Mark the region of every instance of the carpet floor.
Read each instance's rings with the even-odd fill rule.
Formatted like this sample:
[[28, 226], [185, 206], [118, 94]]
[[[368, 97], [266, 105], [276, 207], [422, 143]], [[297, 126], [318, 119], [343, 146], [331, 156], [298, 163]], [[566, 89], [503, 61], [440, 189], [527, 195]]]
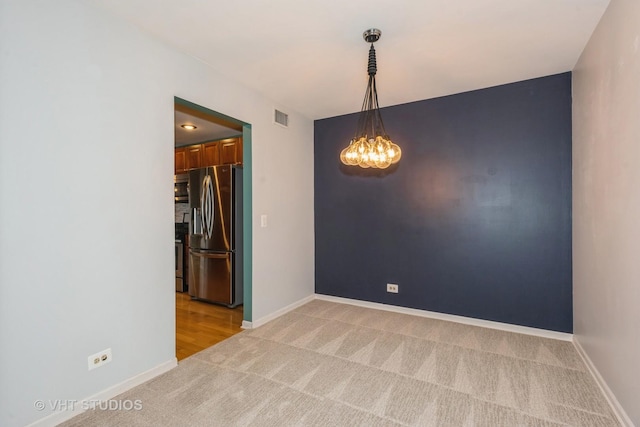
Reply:
[[606, 400], [571, 343], [490, 329], [318, 300], [315, 300], [259, 328], [248, 330], [182, 361], [176, 368], [124, 393], [115, 399], [141, 400], [142, 410], [91, 410], [68, 421], [63, 426], [437, 426], [620, 426]]

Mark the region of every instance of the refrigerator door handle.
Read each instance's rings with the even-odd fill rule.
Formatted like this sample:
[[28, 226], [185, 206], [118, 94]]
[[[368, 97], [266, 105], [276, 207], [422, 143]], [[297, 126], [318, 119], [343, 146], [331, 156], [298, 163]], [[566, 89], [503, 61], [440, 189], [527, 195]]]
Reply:
[[200, 197], [200, 214], [201, 218], [202, 234], [206, 234], [206, 222], [205, 199], [206, 195], [205, 197], [206, 191], [205, 192], [207, 175], [203, 180], [202, 185]]
[[215, 211], [213, 206], [214, 202], [213, 185], [210, 175], [206, 175], [203, 181], [201, 199], [200, 197], [201, 205], [201, 211], [203, 227], [203, 232], [210, 240], [212, 237]]
[[206, 177], [208, 178], [206, 186], [207, 196], [207, 201], [206, 205], [208, 210], [207, 217], [207, 224], [208, 236], [210, 240], [213, 234], [214, 222], [214, 217], [215, 213], [214, 206], [215, 199], [214, 198], [214, 188], [212, 180], [210, 174]]

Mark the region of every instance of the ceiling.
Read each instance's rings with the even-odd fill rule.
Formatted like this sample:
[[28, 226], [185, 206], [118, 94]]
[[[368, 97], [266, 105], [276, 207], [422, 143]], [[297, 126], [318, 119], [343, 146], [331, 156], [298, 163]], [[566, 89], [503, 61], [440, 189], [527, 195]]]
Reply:
[[610, 0], [275, 0], [215, 1], [187, 0], [158, 2], [154, 0], [89, 0], [136, 25], [172, 46], [203, 61], [222, 74], [269, 97], [284, 112], [298, 111], [308, 118], [317, 119], [359, 111], [366, 86], [368, 46], [362, 38], [362, 31], [372, 27], [382, 29], [382, 38], [375, 44], [378, 62], [377, 86], [382, 107], [473, 90], [572, 70]]
[[[174, 126], [175, 132], [175, 146], [182, 146], [196, 144], [209, 141], [224, 139], [242, 134], [242, 130], [237, 127], [233, 128], [220, 123], [213, 117], [209, 117], [194, 111], [189, 111], [185, 108], [177, 109], [181, 106], [176, 106]], [[184, 124], [190, 124], [197, 127], [193, 130], [186, 130], [180, 126]]]

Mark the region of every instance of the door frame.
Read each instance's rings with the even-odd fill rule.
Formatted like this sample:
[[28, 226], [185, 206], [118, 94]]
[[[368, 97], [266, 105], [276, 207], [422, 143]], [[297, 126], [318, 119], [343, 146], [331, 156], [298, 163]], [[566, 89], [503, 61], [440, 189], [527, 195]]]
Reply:
[[251, 124], [242, 121], [178, 97], [174, 95], [174, 105], [179, 104], [212, 116], [226, 122], [241, 128], [242, 132], [243, 194], [243, 322], [252, 322], [252, 216], [252, 139]]

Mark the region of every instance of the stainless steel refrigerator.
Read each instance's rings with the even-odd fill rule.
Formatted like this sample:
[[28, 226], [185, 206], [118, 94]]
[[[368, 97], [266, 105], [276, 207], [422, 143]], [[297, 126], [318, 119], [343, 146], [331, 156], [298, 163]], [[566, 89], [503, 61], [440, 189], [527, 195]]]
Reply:
[[189, 172], [190, 233], [189, 240], [189, 294], [194, 298], [233, 307], [243, 304], [242, 219], [242, 167], [226, 165], [193, 170]]

